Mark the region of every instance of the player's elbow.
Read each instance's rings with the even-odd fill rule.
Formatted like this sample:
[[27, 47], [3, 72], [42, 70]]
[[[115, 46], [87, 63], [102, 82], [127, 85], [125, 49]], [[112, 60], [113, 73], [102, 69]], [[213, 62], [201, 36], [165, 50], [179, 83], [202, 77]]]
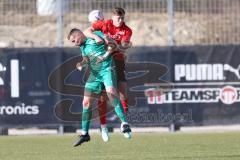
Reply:
[[88, 27], [87, 29], [82, 32], [87, 36], [93, 34], [94, 29], [93, 31], [92, 27]]

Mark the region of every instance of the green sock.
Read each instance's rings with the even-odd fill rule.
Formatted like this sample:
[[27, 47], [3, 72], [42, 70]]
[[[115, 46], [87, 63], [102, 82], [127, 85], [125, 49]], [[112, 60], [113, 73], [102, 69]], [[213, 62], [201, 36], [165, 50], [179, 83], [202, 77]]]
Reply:
[[126, 122], [126, 117], [124, 113], [123, 108], [119, 100], [118, 106], [117, 104], [115, 107], [115, 111], [118, 117], [120, 118], [121, 122]]
[[93, 113], [88, 109], [90, 108], [87, 108], [83, 107], [82, 114], [82, 129], [83, 133], [86, 133], [84, 134], [88, 133], [90, 124], [91, 114]]

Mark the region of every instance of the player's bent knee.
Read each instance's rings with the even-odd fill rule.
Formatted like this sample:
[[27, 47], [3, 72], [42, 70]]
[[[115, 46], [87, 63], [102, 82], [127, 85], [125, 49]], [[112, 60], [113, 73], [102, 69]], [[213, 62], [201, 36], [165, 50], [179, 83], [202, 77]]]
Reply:
[[120, 94], [119, 95], [120, 100], [124, 100], [128, 98], [124, 95]]
[[82, 103], [83, 106], [85, 107], [89, 107], [90, 105], [90, 101], [88, 99], [84, 99]]
[[109, 87], [105, 89], [107, 90], [106, 91], [111, 94], [115, 95], [116, 93], [116, 91], [114, 87]]

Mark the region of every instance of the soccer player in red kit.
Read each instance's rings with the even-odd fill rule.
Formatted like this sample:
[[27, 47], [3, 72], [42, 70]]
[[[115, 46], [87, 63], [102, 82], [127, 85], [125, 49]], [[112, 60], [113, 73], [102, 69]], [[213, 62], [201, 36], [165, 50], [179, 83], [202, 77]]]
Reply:
[[[124, 9], [117, 7], [113, 9], [112, 14], [112, 18], [108, 20], [99, 20], [93, 23], [91, 27], [86, 30], [85, 33], [87, 37], [94, 38], [96, 42], [101, 43], [105, 40], [92, 33], [95, 31], [99, 30], [103, 32], [105, 36], [106, 36], [111, 39], [115, 40], [116, 43], [124, 48], [130, 44], [130, 40], [132, 35], [132, 30], [126, 25], [124, 21], [125, 13]], [[117, 81], [117, 86], [124, 112], [126, 114], [128, 110], [127, 101], [127, 95], [126, 91], [127, 85], [125, 74], [125, 55], [124, 51], [116, 51], [111, 54], [113, 57], [114, 62], [116, 67]], [[101, 128], [106, 128], [106, 101], [104, 97], [102, 96], [99, 101], [98, 104], [99, 109], [100, 117]], [[128, 138], [128, 135], [126, 135], [126, 138]]]

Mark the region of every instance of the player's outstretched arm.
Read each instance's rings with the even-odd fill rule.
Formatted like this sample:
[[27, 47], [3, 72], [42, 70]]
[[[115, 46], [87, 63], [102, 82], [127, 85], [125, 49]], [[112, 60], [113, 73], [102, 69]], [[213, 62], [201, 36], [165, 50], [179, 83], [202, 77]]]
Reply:
[[105, 43], [104, 42], [104, 40], [92, 32], [94, 32], [94, 29], [91, 27], [88, 28], [83, 32], [85, 36], [93, 39], [99, 44]]

